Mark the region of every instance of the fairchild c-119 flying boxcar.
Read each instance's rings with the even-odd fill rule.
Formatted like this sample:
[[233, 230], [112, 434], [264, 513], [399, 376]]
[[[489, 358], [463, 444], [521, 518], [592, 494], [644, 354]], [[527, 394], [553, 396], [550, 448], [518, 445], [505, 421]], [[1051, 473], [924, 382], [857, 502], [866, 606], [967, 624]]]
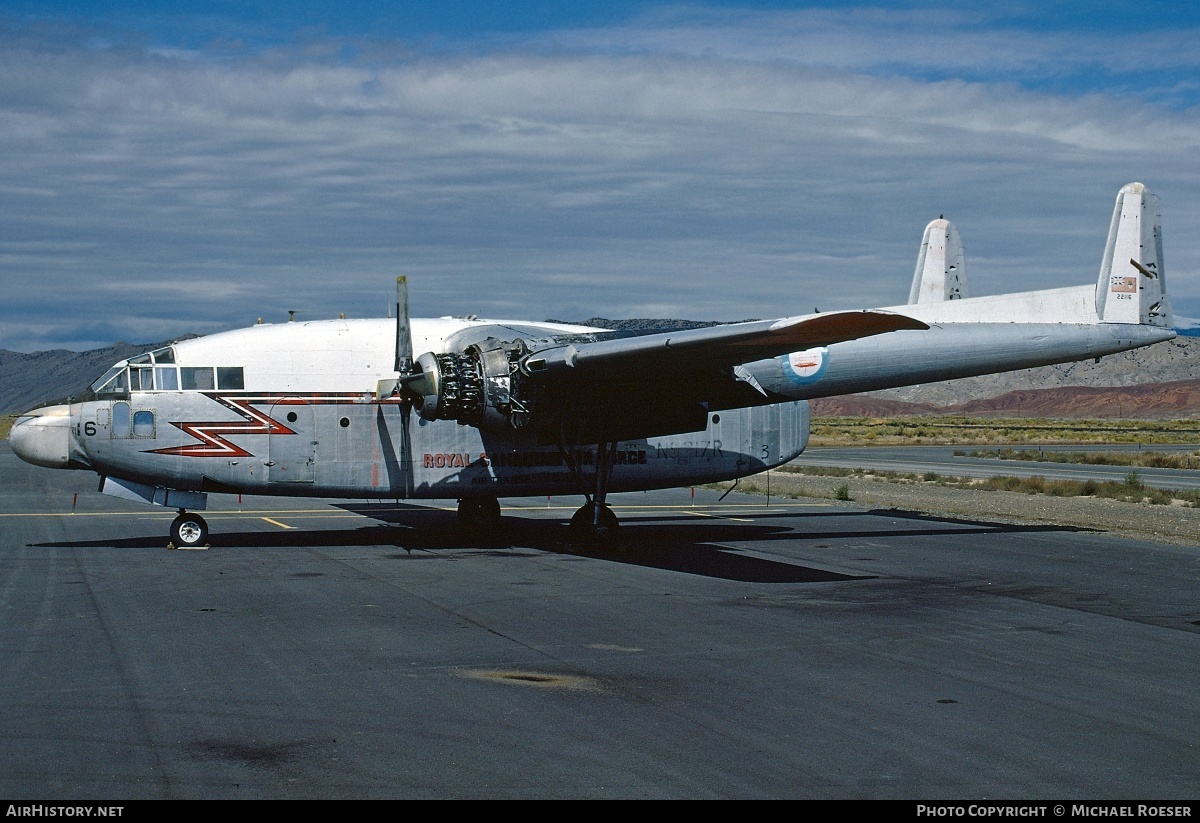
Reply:
[[960, 273], [961, 246], [953, 227], [939, 224], [936, 243], [927, 232], [922, 261], [944, 265], [940, 300], [918, 281], [908, 305], [865, 311], [840, 311], [643, 335], [552, 323], [451, 318], [408, 320], [407, 282], [399, 277], [396, 318], [267, 324], [184, 341], [117, 363], [82, 396], [22, 415], [9, 436], [16, 455], [39, 466], [95, 471], [104, 493], [179, 509], [170, 537], [178, 547], [204, 544], [209, 530], [200, 515], [210, 493], [401, 499], [457, 499], [463, 524], [486, 525], [500, 518], [499, 497], [581, 493], [586, 501], [572, 519], [573, 527], [589, 534], [613, 533], [618, 522], [606, 502], [607, 493], [733, 480], [784, 464], [803, 452], [808, 438], [808, 399], [1094, 358], [1174, 338], [1165, 280], [1157, 198], [1136, 182], [1120, 189], [1096, 284], [967, 299]]

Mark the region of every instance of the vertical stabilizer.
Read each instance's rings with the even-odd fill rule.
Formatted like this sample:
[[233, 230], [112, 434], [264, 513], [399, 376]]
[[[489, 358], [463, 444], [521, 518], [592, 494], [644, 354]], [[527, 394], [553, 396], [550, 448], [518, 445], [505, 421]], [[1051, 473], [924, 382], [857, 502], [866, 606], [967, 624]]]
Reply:
[[1173, 321], [1166, 289], [1158, 198], [1141, 183], [1130, 183], [1122, 188], [1117, 197], [1097, 285], [1096, 302], [1097, 313], [1102, 322], [1152, 325], [1170, 327]]
[[946, 219], [940, 218], [929, 223], [925, 230], [909, 297], [908, 304], [934, 303], [967, 298], [965, 263], [962, 244], [956, 227]]

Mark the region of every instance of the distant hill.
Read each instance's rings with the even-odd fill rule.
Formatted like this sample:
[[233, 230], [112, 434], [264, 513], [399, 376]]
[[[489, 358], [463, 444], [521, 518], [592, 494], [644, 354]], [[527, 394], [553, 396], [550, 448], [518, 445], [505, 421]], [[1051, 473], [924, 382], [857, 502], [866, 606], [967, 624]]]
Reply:
[[119, 342], [108, 347], [82, 352], [60, 349], [28, 353], [0, 350], [0, 414], [17, 414], [46, 403], [82, 393], [115, 362], [164, 346], [168, 343], [134, 344]]
[[578, 321], [548, 320], [549, 323], [563, 323], [571, 325], [592, 326], [617, 331], [634, 331], [655, 332], [672, 331], [715, 326], [730, 321], [695, 321], [671, 319], [638, 319], [616, 320], [601, 318], [591, 318], [586, 320]]
[[1200, 319], [1188, 318], [1177, 315], [1175, 315], [1176, 330], [1179, 335], [1193, 337], [1200, 337]]
[[1103, 357], [1099, 363], [1090, 360], [984, 376], [892, 389], [870, 393], [870, 397], [913, 403], [925, 403], [937, 406], [955, 406], [983, 398], [993, 398], [1013, 392], [1032, 389], [1054, 389], [1074, 386], [1091, 387], [1124, 387], [1170, 383], [1200, 379], [1200, 337], [1182, 337], [1148, 347]]
[[979, 398], [953, 405], [900, 401], [872, 395], [860, 394], [812, 400], [812, 413], [817, 416], [886, 417], [962, 415], [984, 417], [1031, 417], [1077, 419], [1184, 419], [1200, 417], [1200, 379], [1119, 387], [1085, 386], [1015, 390], [988, 398]]

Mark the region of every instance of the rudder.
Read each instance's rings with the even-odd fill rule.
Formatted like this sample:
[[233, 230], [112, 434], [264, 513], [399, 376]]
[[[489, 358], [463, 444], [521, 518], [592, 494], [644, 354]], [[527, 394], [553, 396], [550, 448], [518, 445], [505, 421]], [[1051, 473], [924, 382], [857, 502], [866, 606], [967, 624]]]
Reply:
[[1096, 290], [1096, 312], [1101, 321], [1108, 323], [1144, 324], [1167, 327], [1174, 326], [1166, 286], [1158, 198], [1141, 183], [1130, 183], [1123, 187], [1117, 196]]
[[935, 303], [967, 298], [964, 251], [956, 226], [943, 218], [929, 222], [924, 233], [908, 301], [909, 304]]

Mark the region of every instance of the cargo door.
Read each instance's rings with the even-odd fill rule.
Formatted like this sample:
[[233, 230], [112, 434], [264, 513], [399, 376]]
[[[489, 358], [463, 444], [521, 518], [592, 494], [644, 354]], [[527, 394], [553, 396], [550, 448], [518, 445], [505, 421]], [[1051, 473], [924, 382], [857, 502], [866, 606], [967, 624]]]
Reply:
[[317, 441], [312, 406], [300, 398], [284, 398], [271, 406], [270, 416], [279, 426], [273, 426], [268, 438], [268, 480], [273, 483], [314, 483]]

